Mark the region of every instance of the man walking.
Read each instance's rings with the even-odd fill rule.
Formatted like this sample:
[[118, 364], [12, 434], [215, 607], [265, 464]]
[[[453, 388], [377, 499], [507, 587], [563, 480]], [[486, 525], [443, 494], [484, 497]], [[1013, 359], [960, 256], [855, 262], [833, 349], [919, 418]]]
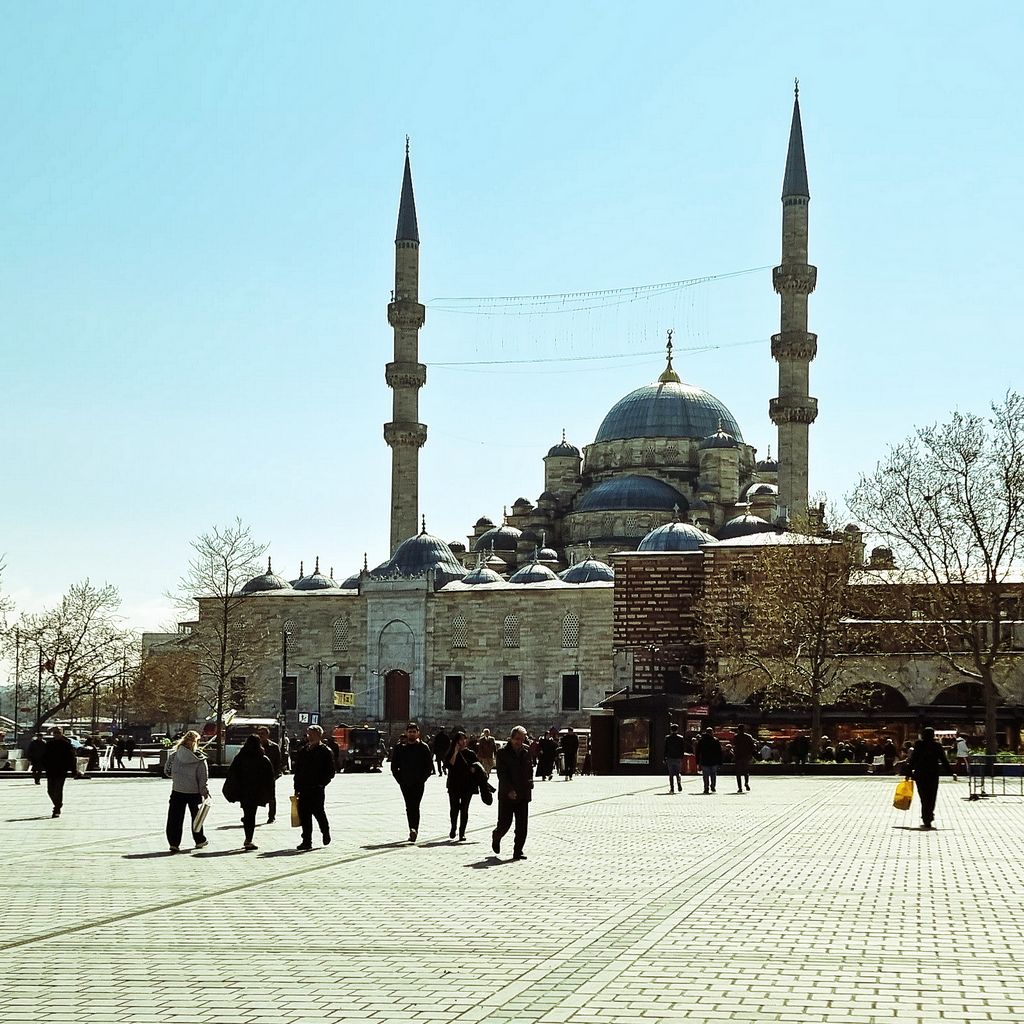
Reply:
[[922, 829], [932, 830], [940, 774], [951, 771], [945, 751], [940, 743], [935, 740], [933, 727], [925, 727], [921, 733], [921, 737], [914, 746], [904, 768], [905, 777], [914, 779], [921, 803]]
[[275, 785], [272, 787], [268, 805], [268, 815], [267, 824], [275, 822], [277, 805], [276, 798], [276, 780], [282, 776], [283, 757], [281, 749], [278, 744], [271, 740], [269, 728], [264, 726], [259, 728], [257, 732], [264, 753], [270, 761], [274, 771], [274, 779]]
[[63, 801], [63, 790], [68, 774], [77, 775], [76, 757], [71, 742], [64, 736], [62, 728], [56, 725], [51, 731], [51, 738], [46, 743], [44, 755], [44, 768], [47, 780], [47, 791], [53, 806], [51, 818], [60, 818]]
[[678, 725], [670, 723], [670, 733], [666, 736], [664, 744], [664, 754], [670, 785], [670, 793], [675, 793], [677, 784], [681, 793], [681, 774], [685, 749], [685, 740], [678, 732]]
[[532, 762], [524, 743], [527, 733], [525, 727], [517, 726], [511, 732], [508, 743], [498, 751], [496, 760], [498, 779], [498, 817], [496, 826], [492, 834], [492, 849], [495, 854], [500, 854], [500, 841], [515, 821], [513, 853], [513, 860], [525, 860], [524, 846], [527, 837], [529, 808], [534, 784]]
[[750, 766], [755, 752], [755, 741], [751, 734], [747, 733], [743, 724], [739, 724], [733, 742], [736, 781], [737, 785], [737, 793], [744, 793], [744, 784], [746, 791], [750, 792], [749, 777]]
[[[408, 842], [413, 842], [417, 839], [420, 821], [420, 808], [426, 780], [433, 774], [433, 762], [431, 750], [421, 738], [418, 723], [409, 721], [404, 735], [394, 747], [391, 754], [391, 771], [399, 785], [404, 799], [409, 830]], [[447, 735], [444, 742], [450, 747]]]
[[446, 774], [448, 769], [447, 760], [450, 754], [451, 744], [450, 738], [443, 727], [433, 738], [433, 755], [436, 760], [437, 766], [437, 774], [442, 775]]
[[496, 747], [496, 743], [494, 738], [491, 734], [489, 728], [484, 728], [477, 742], [476, 751], [477, 755], [482, 766], [488, 777], [494, 768]]
[[31, 766], [34, 784], [39, 785], [45, 770], [46, 741], [41, 733], [37, 733], [28, 746], [26, 754]]
[[294, 790], [298, 798], [298, 808], [301, 826], [301, 841], [297, 849], [301, 851], [312, 850], [312, 824], [314, 817], [320, 829], [324, 847], [331, 843], [330, 829], [324, 806], [326, 787], [335, 775], [334, 759], [329, 749], [322, 743], [323, 729], [315, 725], [308, 728], [306, 736], [306, 744], [297, 755], [294, 770]]
[[704, 795], [716, 793], [717, 771], [723, 760], [723, 754], [722, 747], [711, 726], [707, 726], [697, 745], [696, 757], [702, 772], [704, 787], [703, 791]]
[[563, 756], [565, 776], [567, 781], [571, 781], [576, 773], [579, 744], [579, 738], [575, 733], [571, 725], [561, 737], [561, 748]]

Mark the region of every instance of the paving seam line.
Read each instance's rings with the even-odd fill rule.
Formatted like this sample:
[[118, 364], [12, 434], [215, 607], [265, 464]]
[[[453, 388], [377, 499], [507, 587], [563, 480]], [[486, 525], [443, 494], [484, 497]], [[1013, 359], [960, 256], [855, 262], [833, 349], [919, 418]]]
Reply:
[[[370, 850], [339, 857], [272, 875], [207, 892], [198, 893], [137, 910], [131, 913], [112, 914], [92, 922], [87, 927], [76, 930], [76, 935], [82, 935], [115, 922], [128, 920], [154, 913], [159, 913], [270, 884], [392, 853], [410, 848], [409, 844], [402, 843], [377, 850]], [[641, 789], [594, 798], [540, 812], [534, 817], [539, 817], [588, 805], [631, 797], [654, 791], [662, 787], [647, 786]], [[67, 930], [62, 928], [5, 943], [0, 943], [0, 951], [11, 950], [65, 935]], [[428, 843], [442, 840], [446, 837], [447, 833], [424, 840]], [[493, 831], [488, 825], [470, 830], [474, 832]]]

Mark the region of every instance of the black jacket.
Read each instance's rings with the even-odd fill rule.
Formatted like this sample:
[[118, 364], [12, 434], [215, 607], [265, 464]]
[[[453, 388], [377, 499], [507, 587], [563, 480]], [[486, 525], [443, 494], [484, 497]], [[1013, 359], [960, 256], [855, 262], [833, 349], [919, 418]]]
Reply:
[[755, 751], [755, 742], [753, 737], [750, 733], [744, 732], [735, 734], [733, 742], [734, 757], [736, 762], [748, 762], [753, 758]]
[[944, 750], [940, 743], [934, 740], [928, 741], [921, 738], [915, 745], [904, 769], [904, 775], [909, 778], [912, 774], [915, 778], [928, 777], [936, 778], [941, 774], [950, 771], [950, 766]]
[[509, 792], [514, 790], [516, 794], [515, 802], [528, 802], [532, 799], [533, 779], [533, 767], [529, 752], [525, 744], [517, 751], [510, 741], [498, 751], [496, 758], [496, 766], [498, 777], [498, 791], [499, 799], [510, 799]]
[[479, 785], [478, 769], [474, 767], [480, 763], [475, 752], [466, 749], [459, 752], [455, 757], [453, 762], [449, 762], [446, 785], [449, 791], [461, 795], [473, 794], [478, 791]]
[[696, 757], [699, 765], [721, 765], [723, 761], [723, 755], [721, 743], [712, 735], [706, 734], [701, 736], [697, 746]]
[[561, 736], [560, 745], [566, 759], [577, 756], [579, 746], [579, 736], [575, 733], [566, 733]]
[[331, 750], [321, 742], [312, 747], [308, 745], [297, 752], [293, 772], [295, 792], [326, 787], [335, 775], [335, 762]]
[[70, 741], [65, 736], [55, 736], [47, 741], [43, 759], [44, 770], [47, 776], [60, 777], [70, 774], [77, 774], [77, 768], [75, 751]]
[[270, 760], [265, 754], [250, 754], [242, 750], [235, 757], [230, 765], [225, 783], [225, 798], [243, 804], [267, 805], [274, 797], [274, 770]]
[[429, 747], [421, 740], [414, 743], [408, 743], [403, 740], [397, 743], [391, 753], [391, 771], [400, 785], [423, 783], [433, 772], [433, 757]]
[[283, 758], [280, 746], [270, 739], [263, 749], [264, 755], [269, 759], [273, 769], [275, 778], [279, 777], [282, 773]]
[[664, 756], [668, 759], [682, 759], [686, 751], [686, 745], [684, 737], [676, 733], [671, 733], [665, 738], [664, 747]]

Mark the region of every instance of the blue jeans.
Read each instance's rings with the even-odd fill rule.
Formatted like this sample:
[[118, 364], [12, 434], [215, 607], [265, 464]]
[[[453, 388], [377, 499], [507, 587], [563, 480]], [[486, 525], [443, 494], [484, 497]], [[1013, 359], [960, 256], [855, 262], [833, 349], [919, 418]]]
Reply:
[[704, 783], [704, 793], [708, 792], [710, 786], [710, 791], [715, 791], [716, 787], [718, 769], [718, 765], [701, 765]]

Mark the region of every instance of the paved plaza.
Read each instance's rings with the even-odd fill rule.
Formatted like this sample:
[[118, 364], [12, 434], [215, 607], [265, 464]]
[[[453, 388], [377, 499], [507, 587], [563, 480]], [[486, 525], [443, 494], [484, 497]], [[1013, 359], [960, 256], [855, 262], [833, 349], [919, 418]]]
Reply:
[[538, 784], [525, 863], [510, 861], [510, 835], [499, 860], [488, 845], [496, 811], [473, 800], [468, 843], [449, 843], [446, 798], [439, 780], [429, 780], [419, 845], [407, 845], [400, 793], [387, 775], [339, 776], [327, 791], [334, 844], [297, 854], [298, 831], [288, 826], [285, 800], [277, 823], [257, 829], [258, 853], [242, 853], [237, 808], [216, 797], [204, 852], [167, 854], [163, 830], [169, 782], [145, 779], [68, 781], [64, 817], [51, 821], [45, 788], [20, 779], [0, 783], [2, 1009], [5, 1021], [235, 1024], [245, 1022], [577, 1022], [740, 1021], [744, 1022], [1019, 1021], [1024, 1005], [1024, 800], [1010, 796], [968, 803], [964, 782], [942, 781], [934, 833], [917, 831], [918, 817], [891, 809], [893, 779], [753, 778], [753, 793], [736, 797], [726, 777], [715, 797], [700, 796], [697, 779], [671, 797], [657, 777], [582, 778]]

